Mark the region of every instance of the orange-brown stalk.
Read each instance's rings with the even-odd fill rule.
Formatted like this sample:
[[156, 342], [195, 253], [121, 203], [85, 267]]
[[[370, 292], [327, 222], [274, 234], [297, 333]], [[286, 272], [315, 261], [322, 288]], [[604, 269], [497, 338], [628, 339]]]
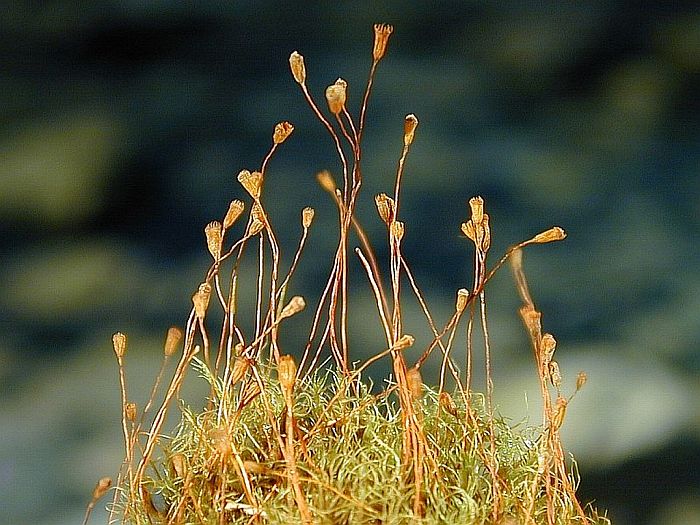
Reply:
[[103, 477], [97, 482], [93, 491], [91, 500], [87, 506], [86, 511], [82, 525], [87, 525], [88, 521], [96, 503], [101, 499], [112, 486], [112, 479], [108, 477]]
[[[474, 279], [474, 296], [479, 298], [479, 305], [480, 321], [484, 343], [486, 386], [486, 406], [489, 428], [490, 453], [486, 455], [488, 468], [492, 479], [492, 520], [496, 523], [502, 512], [502, 495], [500, 489], [501, 481], [497, 473], [496, 442], [493, 408], [493, 387], [490, 343], [486, 313], [486, 301], [484, 288], [487, 276], [486, 269], [486, 259], [491, 243], [491, 234], [489, 220], [489, 215], [484, 212], [484, 202], [482, 197], [478, 196], [470, 199], [471, 218], [461, 225], [462, 232], [473, 242], [475, 248]], [[468, 384], [471, 379], [471, 359], [472, 351], [471, 342], [474, 313], [473, 307], [470, 313], [467, 338]]]
[[312, 518], [302, 487], [297, 469], [295, 444], [294, 399], [294, 391], [297, 370], [293, 357], [289, 355], [285, 355], [280, 358], [278, 365], [278, 377], [284, 398], [286, 410], [286, 441], [282, 450], [286, 462], [287, 474], [289, 481], [292, 486], [296, 502], [303, 524], [305, 525], [313, 523]]
[[125, 459], [126, 473], [129, 485], [129, 489], [130, 497], [134, 498], [134, 476], [132, 466], [134, 457], [132, 433], [129, 414], [129, 404], [127, 394], [126, 379], [124, 365], [124, 358], [127, 348], [127, 336], [120, 332], [116, 332], [112, 338], [113, 344], [113, 348], [117, 360], [118, 366], [122, 411], [122, 427], [125, 449]]
[[[539, 477], [544, 478], [547, 501], [547, 515], [548, 525], [554, 525], [556, 521], [556, 514], [554, 498], [556, 492], [562, 491], [566, 493], [574, 504], [579, 517], [586, 521], [585, 513], [576, 496], [574, 487], [569, 478], [559, 431], [564, 419], [567, 401], [559, 391], [561, 379], [558, 368], [552, 358], [556, 347], [556, 342], [551, 334], [542, 334], [541, 314], [535, 307], [522, 267], [522, 253], [519, 248], [512, 251], [511, 266], [519, 293], [524, 304], [520, 309], [520, 314], [531, 340], [543, 402], [543, 423], [545, 431], [543, 443], [541, 447], [539, 459], [540, 464], [537, 475], [533, 481], [528, 511], [528, 516], [532, 515], [536, 490], [539, 485]], [[558, 229], [552, 237], [546, 232], [532, 239], [542, 239], [546, 242], [563, 239], [563, 230]], [[550, 381], [557, 390], [557, 401], [553, 403], [548, 385]], [[522, 245], [537, 241], [530, 240]]]
[[[317, 106], [306, 85], [306, 68], [303, 56], [295, 51], [290, 56], [290, 67], [295, 80], [300, 86], [307, 102], [316, 116], [328, 131], [332, 138], [342, 167], [343, 177], [343, 187], [338, 199], [339, 222], [340, 226], [338, 247], [332, 271], [326, 288], [319, 304], [302, 362], [302, 369], [314, 339], [320, 311], [328, 297], [328, 317], [325, 329], [312, 363], [316, 362], [324, 340], [328, 336], [332, 354], [345, 376], [349, 374], [348, 361], [347, 316], [348, 291], [347, 287], [348, 241], [348, 233], [353, 224], [354, 211], [362, 180], [361, 171], [361, 141], [368, 101], [377, 65], [384, 55], [389, 37], [394, 29], [390, 26], [376, 24], [373, 59], [360, 111], [359, 125], [357, 127], [346, 107], [347, 93], [347, 83], [340, 79], [326, 89], [326, 97], [330, 112], [334, 115], [340, 131], [339, 135]], [[341, 135], [346, 141], [353, 152], [351, 169], [340, 140]], [[346, 128], [343, 118], [347, 121], [350, 131]], [[338, 320], [338, 308], [340, 304], [340, 317]], [[348, 176], [352, 170], [352, 181]], [[340, 333], [338, 342], [338, 323]]]

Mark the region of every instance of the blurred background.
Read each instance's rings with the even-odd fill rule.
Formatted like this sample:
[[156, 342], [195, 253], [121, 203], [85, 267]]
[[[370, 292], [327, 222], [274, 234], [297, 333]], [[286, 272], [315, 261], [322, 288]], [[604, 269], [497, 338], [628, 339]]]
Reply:
[[[289, 119], [297, 128], [268, 167], [264, 197], [286, 253], [282, 267], [288, 267], [299, 236], [301, 207], [313, 205], [318, 213], [292, 291], [312, 299], [327, 276], [335, 239], [335, 211], [314, 180], [319, 169], [341, 172], [329, 136], [313, 116], [288, 70], [288, 54], [296, 49], [306, 57], [308, 85], [324, 109], [323, 91], [341, 75], [349, 84], [349, 108], [357, 112], [370, 64], [374, 22], [394, 24], [387, 57], [381, 62], [367, 116], [363, 198], [358, 214], [383, 258], [384, 228], [374, 212], [373, 194], [392, 190], [407, 112], [421, 119], [403, 181], [402, 219], [406, 221], [405, 253], [439, 324], [450, 316], [457, 288], [471, 286], [472, 252], [458, 225], [468, 218], [468, 198], [482, 194], [492, 219], [494, 261], [508, 246], [556, 224], [570, 233], [565, 243], [534, 247], [525, 254], [525, 268], [547, 331], [555, 333], [566, 392], [572, 392], [578, 370], [586, 370], [590, 381], [571, 404], [564, 427], [564, 445], [579, 460], [581, 500], [592, 501], [618, 525], [700, 524], [700, 263], [697, 246], [700, 236], [700, 12], [694, 2], [436, 2], [432, 3], [370, 2], [54, 2], [6, 4], [0, 26], [0, 523], [79, 524], [97, 478], [117, 473], [122, 455], [118, 379], [111, 344], [113, 331], [128, 333], [127, 380], [134, 399], [141, 403], [158, 369], [165, 329], [186, 320], [192, 295], [209, 265], [202, 228], [224, 214], [231, 198], [248, 199], [234, 178], [240, 169], [259, 169], [276, 122]], [[538, 424], [537, 385], [530, 347], [517, 315], [518, 299], [507, 268], [488, 287], [496, 396], [502, 413], [520, 425]], [[381, 332], [365, 280], [355, 260], [351, 349], [358, 360], [382, 349]], [[416, 306], [407, 300], [405, 330], [417, 336], [415, 359], [429, 338]], [[307, 332], [313, 307], [282, 329], [293, 354]], [[438, 363], [430, 362], [423, 379], [436, 384]], [[376, 383], [384, 381], [385, 368], [373, 370]]]

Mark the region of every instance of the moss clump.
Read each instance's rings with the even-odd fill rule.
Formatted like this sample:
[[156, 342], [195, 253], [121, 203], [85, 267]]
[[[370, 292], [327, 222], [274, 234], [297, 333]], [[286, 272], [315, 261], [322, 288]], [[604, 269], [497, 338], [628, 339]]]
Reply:
[[[293, 412], [298, 458], [298, 473], [315, 523], [491, 523], [491, 512], [494, 502], [488, 455], [489, 419], [485, 411], [483, 397], [474, 395], [468, 410], [459, 395], [449, 396], [427, 389], [415, 403], [417, 417], [421, 418], [426, 439], [438, 469], [426, 473], [421, 497], [426, 508], [421, 519], [413, 514], [415, 487], [402, 463], [403, 433], [401, 411], [391, 394], [372, 395], [368, 384], [348, 380], [336, 373], [311, 375], [297, 385]], [[255, 515], [264, 523], [297, 523], [301, 520], [289, 483], [287, 467], [278, 444], [277, 429], [285, 428], [285, 400], [274, 373], [264, 375], [266, 399], [256, 398], [240, 415], [234, 429], [227, 430], [214, 409], [197, 412], [183, 408], [183, 418], [175, 437], [162, 440], [163, 455], [154, 462], [153, 474], [143, 481], [151, 494], [158, 495], [158, 508], [183, 510], [174, 523], [219, 523], [223, 513], [224, 523], [249, 523]], [[536, 428], [514, 429], [499, 418], [494, 418], [499, 485], [498, 492], [503, 523], [526, 523], [529, 515], [536, 523], [546, 523], [547, 499], [536, 481], [541, 434]], [[556, 523], [608, 523], [591, 512], [585, 520], [577, 514], [576, 506], [567, 493], [559, 493], [553, 502], [557, 511]], [[246, 470], [257, 506], [250, 505], [237, 464]], [[149, 522], [147, 507], [138, 506], [142, 514], [132, 517], [133, 522]], [[266, 415], [270, 407], [276, 416], [273, 424]], [[221, 439], [228, 440], [228, 448], [221, 449]], [[534, 497], [534, 506], [528, 511], [529, 501]], [[186, 469], [173, 465], [182, 461]]]
[[[307, 342], [297, 358], [280, 353], [280, 330], [285, 321], [305, 308], [306, 302], [300, 295], [285, 299], [315, 216], [312, 208], [302, 210], [302, 234], [285, 273], [283, 252], [264, 202], [268, 161], [295, 129], [286, 121], [275, 126], [271, 148], [258, 171], [241, 170], [237, 178], [252, 201], [245, 225], [237, 238], [233, 232], [246, 207], [241, 200], [233, 200], [222, 220], [209, 222], [204, 231], [211, 265], [192, 297], [192, 308], [184, 329], [170, 327], [166, 337], [163, 366], [143, 410], [130, 400], [126, 387], [127, 337], [119, 332], [113, 338], [122, 395], [122, 425], [126, 456], [116, 484], [110, 518], [133, 524], [346, 523], [592, 524], [609, 522], [591, 509], [584, 509], [575, 497], [576, 467], [567, 463], [559, 435], [570, 399], [561, 393], [561, 373], [555, 359], [556, 339], [542, 329], [541, 315], [532, 300], [522, 268], [522, 247], [564, 240], [565, 231], [556, 226], [511, 247], [493, 267], [487, 265], [492, 229], [481, 196], [469, 199], [470, 216], [460, 228], [475, 250], [473, 290], [457, 290], [453, 314], [443, 326], [436, 323], [402, 252], [401, 243], [406, 231], [399, 204], [405, 164], [419, 121], [413, 114], [405, 117], [402, 146], [392, 196], [382, 193], [375, 197], [379, 218], [386, 226], [389, 260], [379, 262], [355, 212], [362, 182], [361, 147], [367, 105], [377, 66], [386, 53], [392, 26], [376, 25], [370, 73], [357, 119], [347, 111], [347, 83], [340, 78], [325, 91], [331, 117], [326, 117], [307, 88], [305, 58], [295, 51], [290, 57], [291, 71], [307, 103], [331, 136], [343, 174], [340, 187], [328, 170], [318, 174], [319, 183], [331, 196], [338, 210], [338, 245], [324, 292], [318, 300]], [[520, 314], [530, 338], [543, 401], [543, 426], [538, 429], [510, 427], [494, 410], [485, 286], [494, 274], [509, 259], [523, 304]], [[376, 301], [378, 320], [386, 336], [386, 349], [354, 367], [347, 341], [348, 297], [356, 283], [348, 284], [349, 242], [355, 235], [361, 246], [355, 250]], [[433, 340], [411, 365], [406, 352], [415, 342], [403, 320], [400, 302], [404, 288], [417, 297]], [[178, 393], [192, 368], [208, 382], [210, 393], [201, 410], [186, 406]], [[479, 329], [486, 363], [486, 393], [472, 392], [473, 336]], [[240, 278], [257, 283], [250, 333], [246, 333], [237, 302]], [[369, 365], [381, 359], [391, 362], [393, 376], [378, 394], [362, 376]], [[441, 367], [436, 390], [425, 387], [420, 367], [437, 353]], [[460, 366], [452, 356], [455, 333], [466, 325], [466, 362]], [[183, 418], [173, 437], [168, 437], [164, 428], [168, 413], [177, 402]], [[243, 275], [241, 260], [250, 253], [257, 258], [256, 275]], [[84, 521], [97, 499], [109, 489], [109, 480], [101, 479]], [[178, 358], [171, 377], [164, 381], [165, 364]], [[218, 306], [224, 314], [215, 322], [208, 312]], [[317, 364], [332, 358], [333, 366], [324, 373]], [[445, 388], [448, 373], [456, 386], [451, 395]], [[578, 376], [577, 391], [585, 382], [585, 375]]]

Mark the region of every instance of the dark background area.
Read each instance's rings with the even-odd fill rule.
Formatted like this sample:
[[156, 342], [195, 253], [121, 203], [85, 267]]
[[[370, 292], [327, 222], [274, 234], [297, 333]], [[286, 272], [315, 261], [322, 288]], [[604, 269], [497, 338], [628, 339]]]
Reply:
[[[373, 22], [394, 24], [387, 57], [380, 64], [367, 117], [363, 198], [358, 214], [378, 247], [383, 243], [383, 226], [377, 219], [372, 196], [391, 191], [407, 112], [421, 119], [402, 185], [406, 256], [439, 322], [449, 317], [457, 288], [470, 286], [472, 253], [458, 226], [468, 218], [467, 199], [483, 194], [492, 223], [494, 254], [557, 223], [570, 233], [565, 243], [531, 249], [525, 256], [526, 269], [547, 330], [559, 340], [557, 354], [569, 392], [579, 369], [587, 370], [590, 382], [571, 404], [565, 425], [565, 446], [576, 456], [582, 476], [580, 498], [608, 511], [615, 524], [700, 524], [700, 415], [697, 402], [700, 382], [700, 264], [697, 247], [700, 225], [700, 13], [693, 2], [527, 2], [347, 3], [205, 2], [195, 6], [172, 2], [52, 2], [6, 5], [0, 29], [0, 523], [62, 524], [79, 522], [96, 479], [117, 473], [121, 456], [118, 384], [110, 337], [117, 329], [129, 334], [128, 379], [136, 395], [146, 390], [157, 370], [163, 334], [170, 324], [184, 324], [192, 294], [209, 264], [202, 231], [207, 222], [221, 218], [232, 198], [246, 198], [234, 177], [242, 168], [256, 169], [269, 148], [274, 124], [289, 119], [297, 128], [269, 165], [264, 195], [289, 265], [300, 230], [299, 210], [314, 206], [318, 215], [292, 291], [313, 298], [325, 277], [335, 241], [334, 208], [313, 177], [323, 167], [340, 173], [331, 140], [306, 105], [288, 70], [288, 54], [296, 49], [306, 57], [308, 85], [324, 109], [323, 90], [340, 76], [348, 81], [349, 107], [356, 113], [370, 66]], [[517, 313], [518, 298], [507, 271], [496, 277], [489, 290], [496, 395], [502, 412], [517, 421], [538, 422], [536, 375]], [[365, 280], [353, 261], [356, 290], [351, 344], [358, 360], [382, 349], [381, 334]], [[285, 328], [290, 353], [306, 334], [310, 311]], [[408, 304], [406, 324], [421, 344], [429, 339], [416, 308]], [[423, 378], [436, 383], [436, 362]]]

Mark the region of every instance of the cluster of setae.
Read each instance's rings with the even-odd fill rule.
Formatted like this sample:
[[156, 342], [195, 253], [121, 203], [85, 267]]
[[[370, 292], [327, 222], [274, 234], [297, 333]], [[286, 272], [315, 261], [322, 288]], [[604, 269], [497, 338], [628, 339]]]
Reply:
[[[305, 347], [298, 349], [297, 358], [280, 351], [280, 330], [284, 321], [306, 308], [301, 295], [287, 299], [315, 214], [309, 206], [301, 214], [301, 235], [292, 259], [285, 261], [264, 199], [268, 162], [295, 129], [288, 121], [275, 125], [272, 144], [258, 171], [242, 170], [237, 176], [250, 204], [234, 199], [222, 219], [210, 222], [205, 229], [206, 243], [212, 262], [192, 297], [192, 307], [184, 329], [170, 327], [165, 338], [163, 365], [144, 408], [138, 407], [127, 395], [125, 365], [128, 338], [119, 332], [113, 336], [121, 389], [125, 458], [115, 486], [109, 520], [135, 524], [332, 523], [466, 523], [521, 524], [609, 523], [592, 508], [584, 508], [576, 498], [576, 466], [567, 465], [559, 434], [570, 398], [560, 392], [561, 374], [554, 356], [556, 340], [542, 330], [541, 316], [530, 295], [522, 268], [521, 250], [528, 245], [563, 240], [566, 233], [556, 226], [510, 248], [492, 267], [486, 263], [491, 243], [491, 226], [481, 196], [469, 199], [470, 216], [460, 229], [474, 246], [474, 279], [469, 288], [458, 289], [452, 316], [441, 326], [433, 317], [401, 248], [406, 229], [399, 208], [404, 168], [419, 122], [411, 113], [404, 120], [403, 143], [392, 191], [374, 197], [379, 217], [386, 226], [388, 261], [379, 261], [355, 211], [363, 180], [361, 147], [368, 101], [377, 68], [385, 53], [393, 27], [375, 24], [371, 69], [357, 116], [347, 109], [347, 81], [339, 79], [325, 90], [328, 112], [320, 108], [306, 85], [307, 72], [303, 56], [293, 51], [289, 60], [294, 81], [334, 144], [342, 171], [337, 181], [327, 170], [318, 174], [319, 185], [331, 196], [337, 209], [338, 237], [330, 274], [316, 305]], [[510, 260], [523, 305], [520, 313], [531, 339], [544, 405], [542, 428], [516, 431], [494, 413], [490, 339], [487, 322], [485, 285]], [[349, 297], [351, 288], [368, 284], [348, 282], [348, 264], [356, 257], [365, 271], [386, 340], [386, 348], [354, 366], [348, 340]], [[404, 325], [401, 306], [402, 284], [416, 297], [424, 314], [432, 342], [415, 358], [408, 359], [415, 340]], [[210, 394], [199, 411], [178, 403], [184, 380], [192, 368], [209, 382]], [[250, 334], [243, 329], [237, 304], [238, 284], [243, 277], [257, 282]], [[480, 331], [485, 363], [486, 393], [472, 392], [473, 333]], [[385, 388], [376, 394], [360, 374], [381, 358], [390, 361], [393, 373]], [[420, 369], [436, 348], [441, 365], [437, 388], [425, 387]], [[466, 362], [458, 363], [452, 350], [459, 326], [466, 331]], [[165, 420], [174, 404], [181, 411], [181, 422], [171, 437], [165, 434]], [[110, 478], [103, 478], [97, 485], [85, 517], [112, 486]], [[241, 261], [247, 256], [257, 259], [256, 275], [243, 275]], [[220, 324], [206, 314], [213, 307], [223, 311]], [[456, 386], [450, 393], [444, 388], [448, 373]], [[584, 385], [586, 374], [579, 374], [576, 391]], [[331, 358], [333, 366], [326, 370], [319, 364]], [[348, 243], [358, 243], [352, 255]]]

